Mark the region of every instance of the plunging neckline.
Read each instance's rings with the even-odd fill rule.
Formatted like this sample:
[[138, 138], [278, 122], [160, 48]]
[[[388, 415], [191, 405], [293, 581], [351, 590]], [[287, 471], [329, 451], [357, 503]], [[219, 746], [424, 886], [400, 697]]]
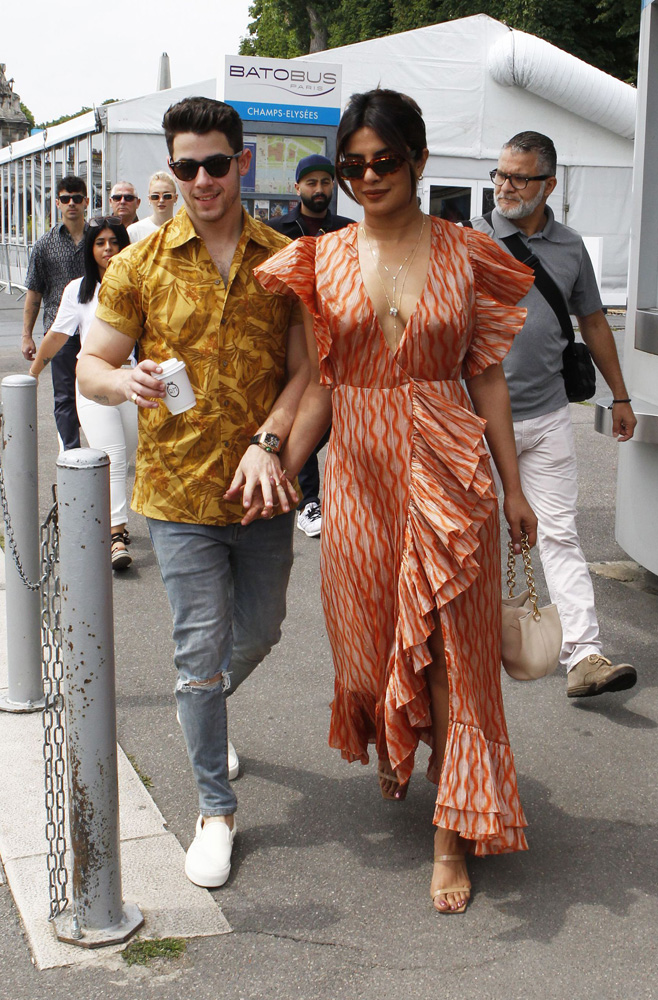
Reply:
[[387, 340], [378, 314], [375, 308], [374, 303], [368, 291], [361, 266], [359, 251], [358, 223], [355, 229], [355, 240], [353, 244], [356, 258], [356, 264], [365, 300], [376, 324], [379, 335], [386, 349], [393, 359], [397, 359], [403, 344], [406, 342], [409, 328], [425, 297], [428, 288], [430, 276], [433, 264], [433, 251], [435, 239], [435, 229], [432, 216], [427, 215], [430, 225], [430, 243], [428, 264], [424, 282], [420, 293], [403, 329], [396, 347], [393, 349]]

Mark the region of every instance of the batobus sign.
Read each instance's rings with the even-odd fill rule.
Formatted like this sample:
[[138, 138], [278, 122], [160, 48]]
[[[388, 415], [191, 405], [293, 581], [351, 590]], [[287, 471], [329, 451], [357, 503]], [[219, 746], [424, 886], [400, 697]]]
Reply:
[[341, 66], [321, 63], [239, 56], [226, 56], [224, 100], [235, 108], [243, 120], [268, 121], [272, 123], [338, 125], [340, 116]]

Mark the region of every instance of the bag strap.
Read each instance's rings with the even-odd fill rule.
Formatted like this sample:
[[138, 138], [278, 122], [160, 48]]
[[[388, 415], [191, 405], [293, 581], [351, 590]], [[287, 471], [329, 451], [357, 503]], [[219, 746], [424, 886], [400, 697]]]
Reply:
[[[521, 543], [521, 552], [529, 597], [533, 610], [533, 616], [537, 621], [541, 617], [535, 583], [527, 534], [523, 532]], [[511, 539], [508, 543], [507, 574], [508, 597], [513, 599], [516, 583], [516, 557]]]
[[564, 297], [554, 280], [544, 268], [540, 260], [526, 245], [519, 234], [515, 233], [506, 237], [500, 237], [515, 258], [533, 269], [535, 276], [535, 286], [545, 299], [555, 314], [559, 322], [563, 333], [570, 345], [574, 344], [575, 338], [572, 324]]
[[[555, 314], [559, 322], [562, 332], [570, 346], [574, 345], [575, 337], [567, 305], [562, 293], [552, 277], [544, 268], [540, 260], [526, 245], [518, 232], [505, 237], [498, 237], [506, 246], [515, 258], [533, 270], [535, 275], [535, 286], [545, 299]], [[482, 216], [493, 231], [492, 211]], [[473, 228], [471, 220], [461, 224], [468, 228]]]

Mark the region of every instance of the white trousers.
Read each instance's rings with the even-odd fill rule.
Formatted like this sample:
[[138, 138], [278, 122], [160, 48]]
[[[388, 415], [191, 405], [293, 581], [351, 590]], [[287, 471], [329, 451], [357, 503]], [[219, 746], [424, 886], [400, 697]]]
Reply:
[[513, 423], [522, 488], [538, 519], [538, 546], [551, 601], [557, 605], [563, 629], [563, 644], [560, 661], [568, 670], [587, 655], [602, 652], [592, 584], [576, 528], [577, 484], [577, 467], [573, 429], [568, 405], [547, 415]]
[[126, 476], [128, 463], [135, 453], [137, 445], [137, 407], [129, 401], [113, 406], [102, 405], [86, 398], [79, 392], [76, 381], [76, 402], [79, 420], [90, 447], [106, 452], [110, 460], [110, 490], [111, 524], [112, 528], [126, 523], [128, 511], [126, 491]]

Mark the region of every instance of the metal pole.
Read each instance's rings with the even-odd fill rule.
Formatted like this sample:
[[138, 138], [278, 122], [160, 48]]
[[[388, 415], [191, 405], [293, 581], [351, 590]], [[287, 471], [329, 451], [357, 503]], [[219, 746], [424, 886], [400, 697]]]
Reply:
[[11, 375], [3, 379], [1, 385], [2, 411], [2, 473], [6, 504], [4, 512], [5, 531], [8, 687], [6, 694], [0, 695], [0, 710], [8, 712], [30, 712], [42, 709], [44, 704], [41, 658], [40, 590], [27, 587], [25, 577], [34, 586], [40, 579], [40, 547], [38, 501], [37, 434], [37, 381], [29, 375]]
[[105, 453], [90, 449], [78, 449], [61, 453], [57, 461], [61, 598], [61, 626], [66, 687], [65, 699], [68, 758], [69, 816], [72, 856], [72, 914], [66, 911], [55, 920], [58, 939], [89, 948], [124, 941], [144, 922], [140, 910], [132, 904], [123, 905], [120, 862], [113, 618], [109, 484], [109, 459]]

